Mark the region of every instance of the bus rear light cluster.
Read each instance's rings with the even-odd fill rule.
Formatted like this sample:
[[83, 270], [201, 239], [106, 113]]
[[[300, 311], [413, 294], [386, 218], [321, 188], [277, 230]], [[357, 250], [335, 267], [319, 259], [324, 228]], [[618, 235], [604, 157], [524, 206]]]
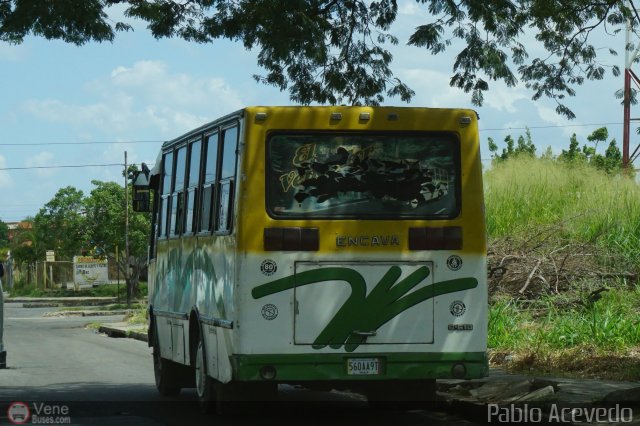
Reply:
[[317, 251], [319, 248], [319, 233], [318, 228], [284, 227], [276, 227], [272, 228], [264, 228], [264, 251]]
[[409, 250], [461, 250], [463, 241], [462, 234], [462, 228], [457, 226], [451, 227], [431, 227], [409, 228]]

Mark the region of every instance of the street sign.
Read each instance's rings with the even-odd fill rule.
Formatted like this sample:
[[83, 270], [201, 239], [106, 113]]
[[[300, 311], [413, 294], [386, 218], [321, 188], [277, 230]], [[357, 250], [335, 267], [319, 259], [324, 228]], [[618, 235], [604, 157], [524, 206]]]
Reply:
[[55, 262], [55, 252], [52, 250], [47, 250], [46, 253], [46, 262]]
[[90, 257], [91, 256], [76, 256], [73, 258], [74, 270], [74, 284], [77, 286], [90, 286], [108, 283], [108, 263], [107, 259]]

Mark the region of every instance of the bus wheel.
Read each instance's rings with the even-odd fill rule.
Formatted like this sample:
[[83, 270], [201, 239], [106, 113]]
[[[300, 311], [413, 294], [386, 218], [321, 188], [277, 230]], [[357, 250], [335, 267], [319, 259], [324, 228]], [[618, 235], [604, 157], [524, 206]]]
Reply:
[[177, 366], [169, 360], [162, 358], [161, 355], [158, 335], [156, 330], [153, 341], [153, 351], [154, 373], [156, 386], [160, 394], [164, 396], [173, 396], [179, 394], [181, 389], [178, 383], [178, 375]]
[[206, 359], [203, 340], [201, 336], [198, 344], [195, 362], [195, 376], [196, 390], [198, 397], [200, 407], [203, 412], [208, 413], [212, 411], [215, 406], [215, 387], [214, 389], [215, 381], [206, 373]]

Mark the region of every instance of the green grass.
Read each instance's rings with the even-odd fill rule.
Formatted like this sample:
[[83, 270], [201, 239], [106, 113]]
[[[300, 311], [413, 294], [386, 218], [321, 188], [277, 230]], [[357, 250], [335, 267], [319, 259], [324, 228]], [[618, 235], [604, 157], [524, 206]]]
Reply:
[[518, 350], [535, 347], [543, 347], [549, 350], [556, 350], [581, 345], [586, 345], [603, 349], [626, 350], [640, 345], [640, 318], [637, 313], [640, 308], [640, 290], [635, 286], [632, 290], [612, 289], [603, 293], [601, 299], [595, 302], [585, 301], [581, 304], [569, 308], [554, 306], [552, 297], [547, 300], [546, 307], [533, 312], [521, 306], [514, 301], [498, 300], [490, 307], [488, 346], [499, 351]]
[[129, 314], [125, 315], [124, 319], [128, 324], [133, 325], [137, 325], [146, 326], [148, 323], [148, 317], [147, 319], [148, 312], [146, 307], [142, 307]]
[[633, 180], [620, 176], [610, 176], [589, 166], [572, 166], [556, 161], [519, 157], [495, 165], [485, 173], [485, 196], [487, 212], [487, 227], [490, 238], [496, 239], [527, 232], [531, 228], [562, 223], [564, 231], [578, 242], [597, 240], [602, 246], [619, 254], [630, 262], [640, 262], [640, 188]]
[[[597, 248], [598, 255], [586, 258], [581, 266], [589, 271], [640, 272], [640, 187], [634, 180], [619, 176], [611, 176], [587, 166], [570, 167], [557, 161], [518, 157], [493, 166], [484, 176], [489, 246], [517, 250], [522, 241], [540, 241], [541, 230], [552, 235], [544, 244], [556, 244], [560, 247], [571, 247], [568, 252], [581, 246], [591, 245]], [[505, 294], [491, 294], [488, 345], [496, 363], [512, 360], [508, 365], [518, 370], [570, 375], [636, 379], [640, 369], [640, 289], [634, 279], [606, 278], [586, 274], [580, 279], [571, 278], [560, 294], [539, 292], [525, 301], [514, 299]], [[587, 298], [593, 289], [609, 287], [599, 300], [592, 302]], [[533, 263], [544, 253], [533, 251]], [[545, 247], [545, 254], [555, 247]]]
[[519, 371], [551, 374], [572, 375], [582, 377], [586, 375], [603, 378], [636, 380], [640, 367], [638, 352], [640, 348], [640, 289], [635, 287], [630, 290], [615, 288], [603, 293], [602, 298], [595, 302], [586, 301], [571, 308], [557, 307], [551, 298], [543, 302], [547, 307], [531, 311], [512, 300], [496, 300], [490, 308], [488, 345], [498, 365], [504, 363], [504, 356], [509, 355], [512, 360], [507, 366]]

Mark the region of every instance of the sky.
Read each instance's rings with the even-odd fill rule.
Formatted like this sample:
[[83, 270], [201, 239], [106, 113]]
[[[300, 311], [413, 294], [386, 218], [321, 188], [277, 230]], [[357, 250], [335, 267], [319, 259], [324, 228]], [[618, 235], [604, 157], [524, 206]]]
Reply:
[[[154, 40], [143, 23], [133, 21], [134, 32], [117, 33], [114, 43], [89, 43], [81, 47], [29, 36], [21, 45], [0, 44], [0, 221], [11, 222], [34, 216], [62, 187], [73, 186], [88, 195], [93, 187], [91, 180], [123, 182], [122, 171], [126, 150], [129, 163], [154, 163], [162, 142], [245, 106], [254, 105], [292, 105], [287, 93], [255, 82], [252, 76], [262, 71], [256, 64], [257, 51], [248, 51], [241, 44], [225, 41], [202, 45], [175, 39]], [[432, 56], [424, 49], [405, 45], [414, 28], [430, 20], [425, 8], [412, 0], [399, 0], [399, 17], [390, 32], [400, 39], [399, 46], [388, 46], [394, 57], [392, 71], [417, 93], [408, 106], [473, 108], [480, 114], [481, 149], [484, 163], [489, 166], [488, 137], [501, 142], [508, 133], [517, 138], [528, 126], [538, 150], [543, 152], [549, 145], [556, 154], [567, 148], [571, 134], [575, 133], [582, 145], [592, 131], [605, 125], [621, 147], [623, 109], [614, 92], [622, 87], [624, 79], [607, 73], [606, 79], [580, 86], [575, 97], [566, 102], [578, 117], [570, 121], [558, 115], [553, 100], [531, 101], [532, 93], [521, 84], [512, 88], [498, 82], [491, 82], [483, 107], [472, 106], [470, 94], [449, 86], [454, 56], [461, 46], [454, 44], [448, 53]], [[620, 56], [605, 56], [606, 63], [624, 68], [624, 35], [612, 36], [600, 34], [595, 47], [612, 47], [621, 52]], [[524, 40], [532, 56], [537, 52], [532, 34], [526, 34]], [[407, 106], [400, 99], [386, 98], [385, 105]], [[122, 20], [122, 10], [115, 8], [109, 11], [115, 20]], [[36, 167], [108, 165], [104, 166], [41, 169]], [[640, 116], [639, 107], [632, 111], [632, 117]], [[637, 143], [632, 130], [632, 151]]]

